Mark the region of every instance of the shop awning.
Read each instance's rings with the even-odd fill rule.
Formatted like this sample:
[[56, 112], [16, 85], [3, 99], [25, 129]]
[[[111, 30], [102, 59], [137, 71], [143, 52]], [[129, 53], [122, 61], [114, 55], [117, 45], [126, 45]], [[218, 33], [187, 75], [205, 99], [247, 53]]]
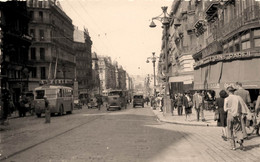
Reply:
[[194, 79], [194, 77], [190, 75], [183, 75], [181, 76], [174, 76], [169, 78], [169, 82], [183, 82], [185, 84], [192, 84], [192, 83]]

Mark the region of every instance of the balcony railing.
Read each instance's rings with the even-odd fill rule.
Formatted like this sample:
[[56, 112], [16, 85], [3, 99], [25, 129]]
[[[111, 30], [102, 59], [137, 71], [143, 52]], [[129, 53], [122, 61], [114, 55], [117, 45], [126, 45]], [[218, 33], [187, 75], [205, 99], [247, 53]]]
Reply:
[[248, 24], [255, 22], [256, 22], [260, 23], [258, 21], [260, 18], [260, 11], [259, 6], [255, 5], [254, 5], [245, 9], [243, 13], [232, 19], [230, 23], [224, 24], [224, 26], [222, 26], [220, 20], [218, 23], [218, 27], [214, 30], [217, 30], [213, 33], [215, 33], [217, 38], [219, 38], [223, 37], [232, 32], [237, 30], [241, 27]]

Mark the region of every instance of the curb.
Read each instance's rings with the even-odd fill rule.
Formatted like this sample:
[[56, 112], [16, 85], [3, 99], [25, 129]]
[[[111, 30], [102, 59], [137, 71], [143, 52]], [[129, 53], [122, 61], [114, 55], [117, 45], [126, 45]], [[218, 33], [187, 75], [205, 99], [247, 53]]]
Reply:
[[154, 114], [160, 122], [171, 124], [181, 125], [192, 126], [196, 126], [211, 127], [219, 127], [216, 125], [212, 125], [208, 124], [204, 123], [206, 124], [192, 123], [185, 123], [181, 122], [169, 121], [162, 119], [152, 110]]

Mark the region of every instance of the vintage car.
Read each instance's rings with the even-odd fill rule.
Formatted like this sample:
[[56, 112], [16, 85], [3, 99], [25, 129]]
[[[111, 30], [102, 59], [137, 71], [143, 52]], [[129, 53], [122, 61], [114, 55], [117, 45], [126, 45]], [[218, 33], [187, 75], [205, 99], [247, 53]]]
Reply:
[[109, 92], [108, 95], [108, 99], [107, 110], [110, 110], [111, 108], [113, 109], [117, 109], [122, 110], [120, 109], [125, 108], [126, 110], [127, 106], [127, 99], [125, 93], [125, 91], [121, 90], [113, 90]]
[[96, 108], [94, 107], [98, 108], [97, 98], [95, 97], [91, 97], [89, 100], [88, 105], [87, 103], [88, 108]]
[[144, 107], [144, 101], [145, 103], [144, 98], [142, 94], [137, 94], [133, 96], [133, 105], [134, 109], [136, 106], [140, 106]]

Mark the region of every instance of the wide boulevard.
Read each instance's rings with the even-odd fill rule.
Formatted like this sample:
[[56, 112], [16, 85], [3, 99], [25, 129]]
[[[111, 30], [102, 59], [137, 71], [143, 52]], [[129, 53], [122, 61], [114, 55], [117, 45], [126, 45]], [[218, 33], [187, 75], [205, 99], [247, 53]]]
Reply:
[[215, 127], [206, 127], [178, 125], [160, 122], [154, 114], [152, 109], [146, 105], [144, 108], [138, 107], [134, 108], [128, 104], [128, 108], [120, 111], [108, 111], [103, 106], [101, 110], [84, 108], [73, 111], [72, 115], [55, 116], [51, 117], [51, 124], [44, 124], [45, 117], [38, 118], [34, 116], [30, 116], [23, 118], [9, 119], [9, 125], [6, 129], [1, 131], [1, 143], [0, 148], [1, 154], [0, 161], [25, 162], [35, 161], [44, 162], [65, 162], [70, 161], [83, 162], [87, 161], [116, 162], [136, 162], [155, 161], [159, 162], [166, 161], [172, 162], [173, 161], [260, 161], [260, 143], [247, 144], [247, 151], [238, 150], [234, 151], [230, 150], [230, 143], [221, 139], [221, 128]]

